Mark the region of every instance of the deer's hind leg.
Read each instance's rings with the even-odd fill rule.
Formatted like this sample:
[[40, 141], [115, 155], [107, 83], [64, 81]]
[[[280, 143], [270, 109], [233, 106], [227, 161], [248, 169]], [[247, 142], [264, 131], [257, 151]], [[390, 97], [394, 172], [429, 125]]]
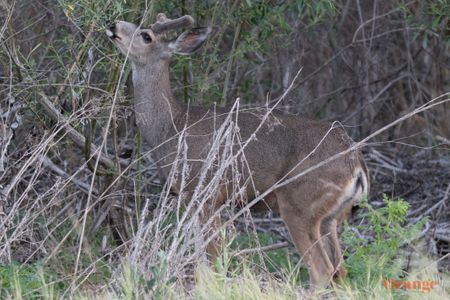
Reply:
[[[304, 199], [304, 195], [290, 191], [277, 192], [278, 205], [281, 216], [287, 227], [297, 249], [300, 253], [309, 270], [311, 284], [314, 286], [326, 286], [332, 278], [334, 271], [334, 267], [332, 262], [329, 257], [321, 236], [321, 225], [322, 219], [327, 215], [327, 210], [323, 209], [311, 209], [311, 201]], [[322, 202], [323, 198], [314, 201]]]
[[362, 195], [362, 190], [361, 185], [357, 178], [353, 178], [342, 191], [334, 205], [331, 208], [327, 216], [322, 220], [321, 229], [321, 234], [323, 238], [326, 251], [335, 269], [335, 276], [339, 278], [345, 278], [347, 273], [346, 269], [343, 265], [343, 258], [338, 236], [338, 228], [344, 219], [347, 219], [351, 214], [352, 207], [359, 199]]
[[343, 265], [343, 259], [340, 245], [338, 237], [338, 222], [336, 218], [324, 218], [321, 225], [321, 233], [324, 244], [325, 249], [332, 264], [334, 269], [334, 276], [340, 278], [345, 278], [347, 273], [346, 269]]

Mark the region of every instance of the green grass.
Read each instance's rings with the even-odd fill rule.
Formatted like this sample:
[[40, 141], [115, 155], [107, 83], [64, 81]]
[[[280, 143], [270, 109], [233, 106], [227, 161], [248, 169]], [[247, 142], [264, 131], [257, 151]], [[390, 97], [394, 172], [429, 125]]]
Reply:
[[[197, 267], [195, 274], [195, 285], [189, 287], [189, 297], [186, 291], [186, 287], [178, 280], [169, 280], [161, 283], [157, 286], [143, 279], [142, 275], [134, 268], [127, 264], [123, 264], [118, 285], [114, 288], [109, 288], [104, 291], [92, 285], [87, 285], [76, 290], [73, 295], [73, 299], [187, 299], [192, 296], [196, 299], [290, 299], [314, 298], [318, 299], [323, 296], [340, 299], [446, 299], [450, 296], [448, 283], [450, 278], [446, 277], [440, 278], [433, 268], [429, 267], [432, 262], [424, 258], [421, 268], [409, 273], [403, 280], [414, 281], [434, 280], [438, 282], [437, 286], [430, 291], [418, 290], [406, 290], [386, 289], [383, 285], [383, 279], [379, 277], [375, 279], [371, 273], [365, 274], [366, 278], [372, 278], [364, 288], [356, 288], [352, 282], [347, 280], [340, 284], [327, 289], [312, 291], [305, 289], [305, 285], [300, 285], [292, 280], [292, 274], [283, 273], [283, 280], [268, 273], [260, 272], [248, 261], [241, 262], [241, 267], [233, 272], [218, 271], [208, 266], [202, 264]], [[50, 274], [46, 274], [44, 269], [37, 265], [21, 267], [16, 264], [0, 268], [1, 291], [0, 298], [5, 299], [58, 299], [65, 294], [67, 286], [61, 283], [52, 283]]]
[[62, 293], [67, 286], [62, 282], [53, 281], [56, 279], [50, 270], [43, 267], [41, 263], [35, 263], [23, 265], [15, 262], [8, 265], [0, 265], [0, 298], [29, 299], [52, 299], [54, 295]]

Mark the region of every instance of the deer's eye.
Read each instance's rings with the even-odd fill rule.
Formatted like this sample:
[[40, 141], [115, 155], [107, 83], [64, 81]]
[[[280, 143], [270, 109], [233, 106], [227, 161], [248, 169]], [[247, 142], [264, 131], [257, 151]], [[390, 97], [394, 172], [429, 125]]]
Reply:
[[144, 32], [142, 32], [141, 35], [145, 43], [149, 43], [152, 42], [152, 38], [151, 37], [148, 33]]

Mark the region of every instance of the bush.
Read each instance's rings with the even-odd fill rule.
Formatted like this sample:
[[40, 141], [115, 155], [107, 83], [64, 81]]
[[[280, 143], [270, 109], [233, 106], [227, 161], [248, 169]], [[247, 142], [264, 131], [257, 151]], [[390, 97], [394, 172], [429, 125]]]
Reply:
[[360, 207], [366, 210], [363, 216], [364, 220], [359, 226], [351, 227], [345, 222], [345, 227], [342, 237], [346, 250], [344, 255], [349, 256], [346, 260], [346, 266], [348, 270], [348, 277], [353, 286], [364, 286], [376, 284], [382, 279], [401, 278], [407, 275], [402, 268], [403, 264], [402, 258], [398, 256], [401, 247], [407, 245], [417, 239], [428, 218], [423, 218], [415, 224], [410, 224], [406, 223], [406, 217], [410, 206], [404, 199], [391, 200], [384, 194], [383, 199], [385, 206], [377, 209], [373, 208], [366, 199], [360, 203]]

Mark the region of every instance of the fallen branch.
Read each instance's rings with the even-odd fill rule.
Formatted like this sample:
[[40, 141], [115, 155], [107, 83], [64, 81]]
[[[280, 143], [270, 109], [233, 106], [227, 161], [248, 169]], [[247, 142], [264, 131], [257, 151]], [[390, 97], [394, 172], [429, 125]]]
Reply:
[[[72, 175], [67, 174], [67, 173], [51, 161], [51, 159], [46, 156], [45, 155], [42, 159], [43, 164], [55, 173], [64, 178], [65, 179], [67, 179], [72, 182], [79, 187], [84, 191], [88, 193], [89, 191], [90, 186], [88, 184], [77, 179]], [[94, 188], [92, 192], [96, 195], [100, 194], [99, 193], [98, 190]]]
[[[64, 116], [57, 110], [49, 99], [48, 96], [41, 92], [39, 95], [42, 96], [37, 98], [38, 102], [40, 103], [47, 113], [50, 118], [57, 122], [63, 122], [66, 131], [68, 135], [79, 147], [84, 148], [86, 141], [85, 137], [72, 127], [66, 117]], [[112, 159], [107, 156], [107, 154], [101, 152], [99, 148], [95, 145], [91, 143], [90, 147], [94, 157], [100, 156], [99, 161], [107, 168], [112, 170], [116, 169], [116, 165]]]

